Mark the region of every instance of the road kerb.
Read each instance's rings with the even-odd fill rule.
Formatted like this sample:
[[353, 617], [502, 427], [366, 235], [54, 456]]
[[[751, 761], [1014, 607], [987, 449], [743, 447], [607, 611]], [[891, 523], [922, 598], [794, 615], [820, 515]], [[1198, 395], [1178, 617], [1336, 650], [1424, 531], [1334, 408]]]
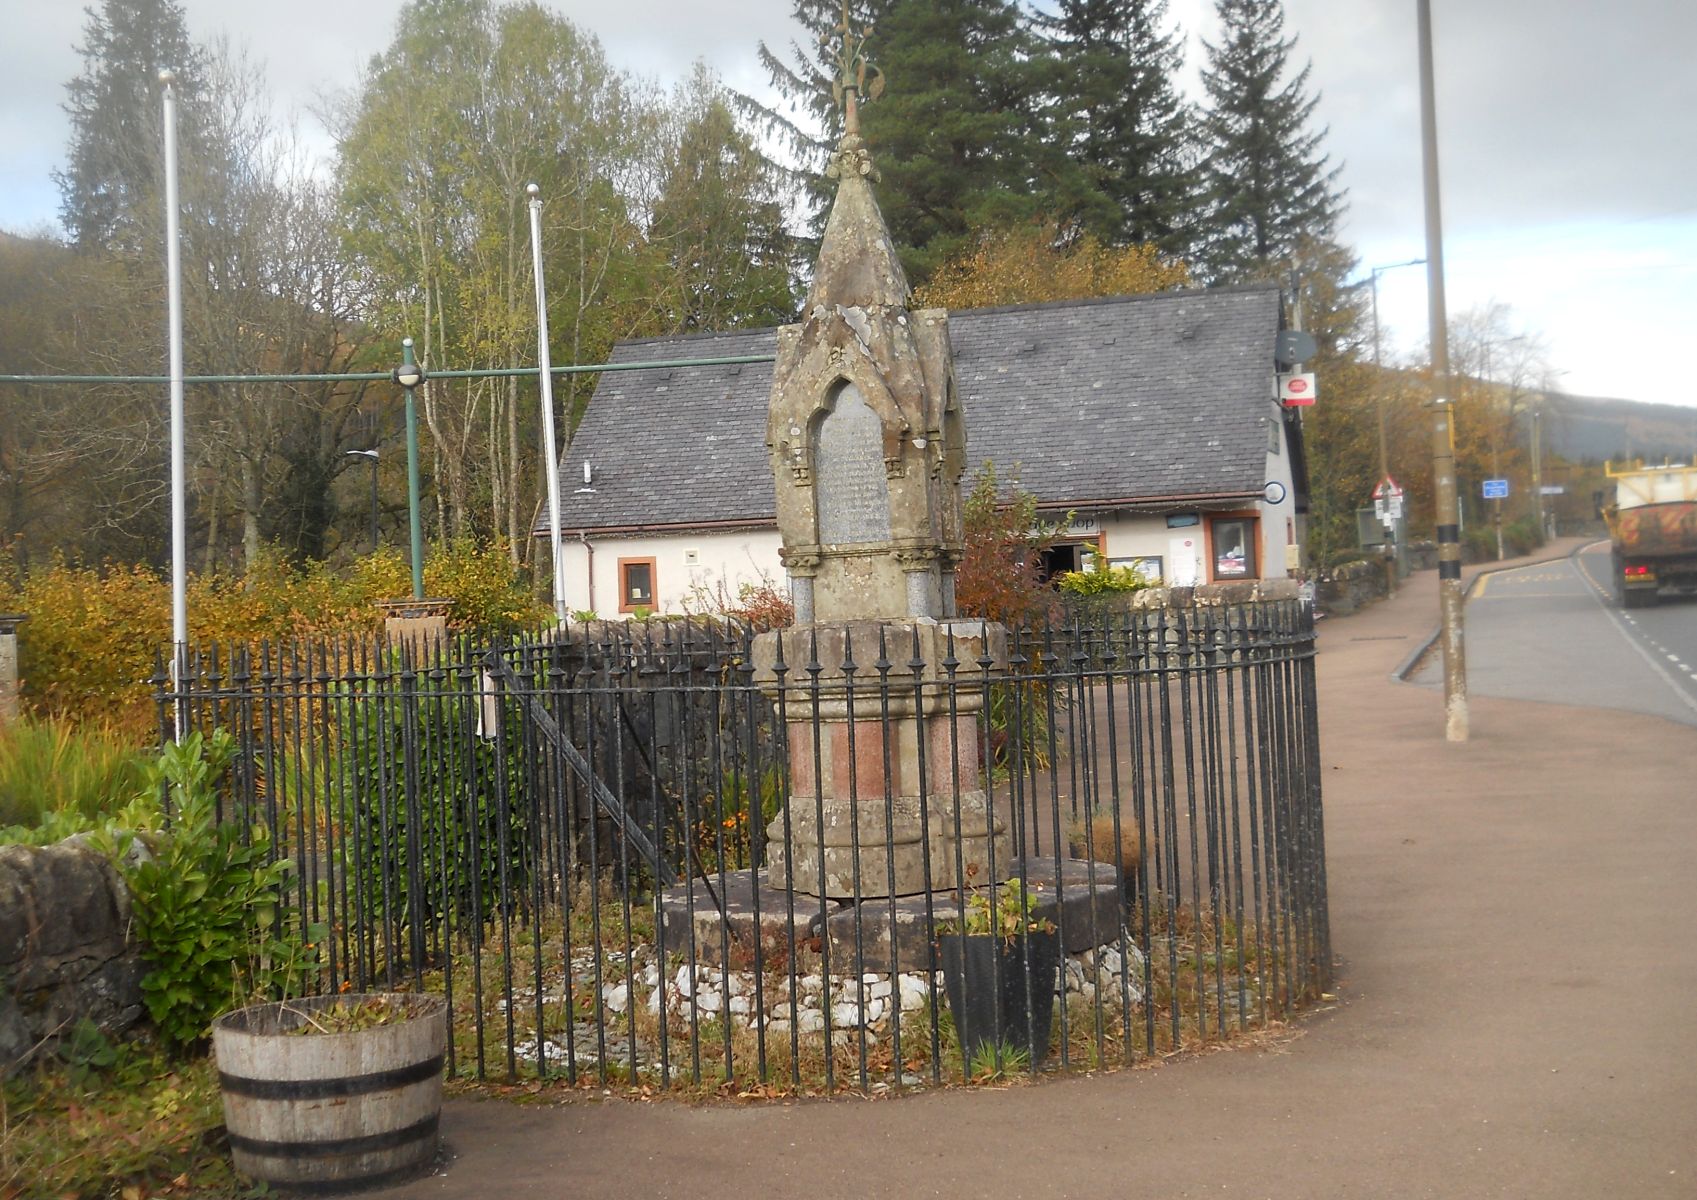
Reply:
[[[1512, 562], [1492, 565], [1474, 572], [1464, 592], [1464, 602], [1472, 597], [1474, 589], [1480, 580], [1494, 574], [1566, 559], [1574, 559], [1583, 551], [1596, 544], [1598, 540], [1586, 540], [1562, 553], [1540, 558], [1529, 558]], [[1437, 644], [1442, 634], [1442, 627], [1433, 628], [1425, 640], [1416, 646], [1391, 673], [1392, 682], [1405, 683], [1418, 671], [1424, 660]]]

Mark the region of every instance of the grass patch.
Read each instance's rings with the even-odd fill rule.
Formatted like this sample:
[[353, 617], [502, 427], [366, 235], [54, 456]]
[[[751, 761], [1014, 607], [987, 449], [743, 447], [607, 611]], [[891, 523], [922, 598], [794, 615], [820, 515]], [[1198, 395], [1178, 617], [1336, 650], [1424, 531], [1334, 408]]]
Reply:
[[58, 1057], [43, 1060], [0, 1087], [0, 1199], [52, 1197], [58, 1200], [151, 1200], [155, 1197], [235, 1198], [269, 1194], [237, 1178], [228, 1155], [216, 1072], [209, 1056], [174, 1058], [146, 1041], [110, 1042], [87, 1022], [65, 1042]]
[[49, 843], [96, 827], [137, 795], [146, 777], [147, 755], [114, 731], [95, 725], [74, 726], [66, 721], [23, 719], [0, 726], [0, 842]]

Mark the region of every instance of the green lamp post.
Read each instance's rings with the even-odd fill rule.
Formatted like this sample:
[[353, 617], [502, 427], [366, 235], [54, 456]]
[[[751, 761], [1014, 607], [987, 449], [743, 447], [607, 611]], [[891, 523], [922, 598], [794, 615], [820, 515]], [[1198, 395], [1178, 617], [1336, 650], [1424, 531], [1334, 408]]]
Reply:
[[423, 550], [420, 493], [419, 450], [415, 389], [425, 380], [425, 374], [415, 361], [412, 338], [402, 340], [402, 363], [392, 372], [391, 379], [405, 391], [405, 412], [412, 591], [414, 601], [423, 599]]

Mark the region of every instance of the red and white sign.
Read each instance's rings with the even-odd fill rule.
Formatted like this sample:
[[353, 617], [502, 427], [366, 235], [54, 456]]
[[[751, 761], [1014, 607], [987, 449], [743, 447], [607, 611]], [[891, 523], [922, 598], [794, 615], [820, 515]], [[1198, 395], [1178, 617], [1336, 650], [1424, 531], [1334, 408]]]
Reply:
[[1372, 493], [1372, 498], [1376, 500], [1393, 497], [1400, 498], [1404, 495], [1403, 490], [1392, 477], [1386, 476], [1375, 488]]
[[1278, 375], [1279, 401], [1287, 407], [1312, 406], [1317, 396], [1316, 378], [1313, 373], [1290, 373]]

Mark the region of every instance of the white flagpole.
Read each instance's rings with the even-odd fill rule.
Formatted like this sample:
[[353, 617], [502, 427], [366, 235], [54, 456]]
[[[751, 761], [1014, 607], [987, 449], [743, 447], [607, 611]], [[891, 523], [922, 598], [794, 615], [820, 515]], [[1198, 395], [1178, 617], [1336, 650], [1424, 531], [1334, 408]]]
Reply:
[[555, 432], [550, 352], [541, 242], [540, 214], [542, 205], [539, 186], [532, 182], [527, 188], [536, 301], [538, 340], [538, 374], [541, 402], [541, 415], [550, 523], [550, 558], [552, 573], [552, 598], [556, 619], [564, 625], [567, 617], [564, 570], [561, 553], [561, 490]]
[[163, 86], [163, 115], [169, 355], [172, 600], [172, 684], [177, 696], [174, 725], [178, 743], [187, 736], [187, 706], [183, 694], [187, 664], [186, 573], [187, 569], [185, 455], [184, 377], [182, 342], [182, 314], [175, 73], [167, 68], [158, 77]]

